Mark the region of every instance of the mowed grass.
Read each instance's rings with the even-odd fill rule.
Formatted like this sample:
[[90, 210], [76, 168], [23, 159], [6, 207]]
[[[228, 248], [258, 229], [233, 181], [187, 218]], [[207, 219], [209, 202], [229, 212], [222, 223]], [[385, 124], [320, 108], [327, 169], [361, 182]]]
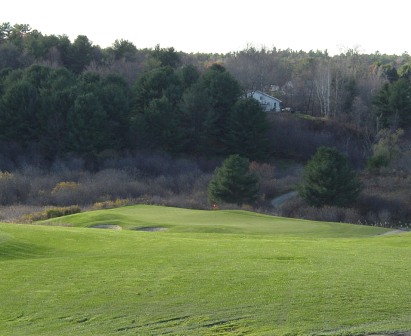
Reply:
[[80, 227], [92, 227], [98, 225], [117, 225], [125, 229], [137, 230], [143, 228], [165, 228], [171, 233], [190, 233], [225, 233], [249, 235], [264, 235], [268, 234], [283, 235], [292, 235], [308, 237], [353, 237], [374, 235], [388, 231], [388, 229], [366, 226], [332, 223], [307, 221], [296, 219], [276, 217], [245, 211], [215, 211], [193, 210], [169, 207], [139, 205], [113, 209], [93, 211], [43, 221], [38, 223], [48, 225], [62, 225]]
[[[331, 223], [322, 223], [278, 218], [240, 211], [197, 211], [162, 207], [136, 206], [73, 215], [57, 220], [78, 227], [0, 224], [0, 335], [306, 335], [358, 335], [375, 332], [411, 331], [411, 234], [381, 235], [386, 229]], [[139, 227], [167, 227], [168, 231], [148, 232], [132, 230], [102, 230], [86, 228], [96, 224], [113, 224], [132, 229]]]

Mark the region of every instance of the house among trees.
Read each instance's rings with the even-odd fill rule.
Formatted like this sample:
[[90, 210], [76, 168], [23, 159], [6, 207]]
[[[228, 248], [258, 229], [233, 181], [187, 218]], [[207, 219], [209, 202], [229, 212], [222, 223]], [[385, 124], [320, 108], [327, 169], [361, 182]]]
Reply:
[[258, 90], [257, 90], [250, 93], [249, 96], [259, 101], [262, 107], [265, 112], [280, 112], [281, 110], [281, 103], [282, 101], [270, 95]]

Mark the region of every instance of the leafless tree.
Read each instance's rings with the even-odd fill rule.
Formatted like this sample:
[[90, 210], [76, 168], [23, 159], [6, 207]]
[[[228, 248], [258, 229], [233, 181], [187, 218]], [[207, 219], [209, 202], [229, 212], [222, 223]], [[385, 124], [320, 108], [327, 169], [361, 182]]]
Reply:
[[329, 60], [322, 60], [317, 66], [314, 80], [317, 96], [320, 106], [320, 110], [321, 116], [326, 117], [330, 117], [330, 105], [331, 83], [331, 65]]

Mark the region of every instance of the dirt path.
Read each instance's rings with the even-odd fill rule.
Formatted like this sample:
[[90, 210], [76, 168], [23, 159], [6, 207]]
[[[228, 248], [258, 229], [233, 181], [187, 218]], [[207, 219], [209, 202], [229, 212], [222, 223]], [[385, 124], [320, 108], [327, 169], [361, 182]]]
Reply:
[[400, 230], [390, 230], [392, 231], [388, 231], [378, 235], [381, 235], [379, 236], [384, 235], [391, 235], [403, 233], [408, 231]]
[[299, 193], [296, 191], [293, 191], [289, 192], [273, 199], [272, 201], [271, 199], [271, 205], [275, 207], [279, 207], [280, 206], [285, 202], [291, 198], [296, 196]]
[[397, 333], [383, 334], [369, 334], [366, 336], [411, 336], [411, 332], [399, 332], [401, 333]]

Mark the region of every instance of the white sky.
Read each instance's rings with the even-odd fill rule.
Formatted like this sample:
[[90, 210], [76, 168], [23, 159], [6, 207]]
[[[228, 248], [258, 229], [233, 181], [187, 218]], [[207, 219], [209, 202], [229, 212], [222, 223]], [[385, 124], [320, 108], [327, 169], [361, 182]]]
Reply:
[[332, 54], [351, 48], [357, 48], [360, 52], [369, 53], [379, 52], [399, 55], [406, 51], [411, 53], [410, 18], [411, 0], [346, 0], [342, 1], [324, 0], [211, 0], [205, 1], [191, 0], [151, 0], [147, 1], [131, 0], [72, 0], [68, 1], [48, 0], [7, 0], [2, 2], [0, 12], [0, 22], [25, 23], [45, 34], [66, 35], [73, 41], [77, 35], [85, 35], [94, 43], [104, 48], [112, 45], [116, 39], [124, 39], [133, 42], [137, 48], [151, 48], [158, 44], [162, 47], [174, 47], [177, 51], [194, 52], [213, 52], [222, 53], [242, 50], [249, 44], [260, 47], [300, 50], [327, 50]]

